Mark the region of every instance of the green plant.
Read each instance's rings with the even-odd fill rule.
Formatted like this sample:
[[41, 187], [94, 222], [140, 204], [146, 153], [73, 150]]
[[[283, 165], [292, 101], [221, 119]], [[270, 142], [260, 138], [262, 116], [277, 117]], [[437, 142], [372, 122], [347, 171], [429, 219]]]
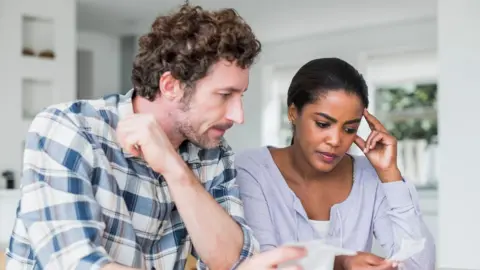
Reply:
[[[378, 104], [381, 110], [385, 110], [389, 112], [400, 112], [413, 109], [430, 108], [436, 108], [437, 96], [437, 85], [433, 83], [428, 84], [417, 84], [413, 89], [409, 89], [406, 87], [393, 87], [379, 88], [377, 91], [377, 96]], [[398, 121], [388, 121], [385, 123], [387, 130], [399, 140], [412, 139], [426, 139], [428, 143], [435, 143], [438, 133], [437, 121], [436, 118], [430, 119], [425, 118], [420, 113], [420, 115]]]

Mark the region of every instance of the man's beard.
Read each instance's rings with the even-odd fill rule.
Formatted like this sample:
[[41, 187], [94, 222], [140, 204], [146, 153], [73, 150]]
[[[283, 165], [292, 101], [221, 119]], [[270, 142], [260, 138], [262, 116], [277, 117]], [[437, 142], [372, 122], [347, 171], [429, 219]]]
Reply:
[[[188, 98], [183, 100], [184, 104], [180, 109], [180, 116], [178, 120], [177, 118], [176, 125], [175, 123], [177, 132], [181, 134], [184, 137], [190, 142], [198, 147], [202, 148], [207, 149], [215, 148], [219, 146], [222, 139], [222, 136], [218, 139], [213, 139], [208, 136], [208, 130], [202, 134], [198, 134], [195, 130], [192, 122], [190, 118], [191, 113], [190, 108], [190, 99]], [[227, 128], [223, 126], [219, 128]]]
[[202, 134], [197, 134], [188, 118], [183, 121], [177, 123], [177, 127], [179, 132], [190, 142], [195, 145], [201, 148], [208, 149], [214, 148], [219, 146], [220, 143], [222, 138], [217, 139], [213, 139], [209, 137], [207, 132], [206, 132]]

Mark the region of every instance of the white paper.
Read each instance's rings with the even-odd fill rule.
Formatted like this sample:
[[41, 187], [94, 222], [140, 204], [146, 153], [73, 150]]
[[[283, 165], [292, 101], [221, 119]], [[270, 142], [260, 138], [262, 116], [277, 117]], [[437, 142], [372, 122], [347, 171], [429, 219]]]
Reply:
[[400, 250], [389, 258], [390, 261], [402, 262], [410, 258], [414, 255], [420, 252], [424, 249], [425, 243], [425, 238], [423, 238], [418, 240], [408, 239], [403, 239], [402, 242]]
[[345, 249], [326, 244], [321, 240], [315, 240], [306, 242], [289, 244], [288, 246], [298, 246], [303, 247], [307, 249], [307, 256], [301, 259], [302, 260], [291, 261], [287, 263], [279, 265], [278, 269], [282, 269], [288, 266], [295, 265], [300, 265], [303, 269], [308, 270], [333, 270], [334, 264], [335, 256], [345, 255], [349, 256], [353, 256], [357, 254], [355, 251]]

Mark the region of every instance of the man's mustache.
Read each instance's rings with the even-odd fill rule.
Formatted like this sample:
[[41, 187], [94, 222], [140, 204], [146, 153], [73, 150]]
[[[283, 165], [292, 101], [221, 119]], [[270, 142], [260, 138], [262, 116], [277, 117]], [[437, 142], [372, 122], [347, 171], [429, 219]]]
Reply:
[[230, 129], [233, 125], [233, 123], [226, 123], [224, 124], [218, 124], [213, 126], [213, 128], [222, 130], [226, 130]]

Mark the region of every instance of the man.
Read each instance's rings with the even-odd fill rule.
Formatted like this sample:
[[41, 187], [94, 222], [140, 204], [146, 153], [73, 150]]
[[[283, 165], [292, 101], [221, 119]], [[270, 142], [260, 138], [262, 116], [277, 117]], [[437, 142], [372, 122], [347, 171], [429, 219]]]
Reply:
[[[135, 60], [132, 77], [134, 88], [124, 96], [114, 95], [99, 100], [79, 101], [49, 107], [35, 117], [27, 135], [21, 195], [16, 222], [7, 253], [7, 269], [183, 269], [187, 256], [191, 253], [198, 258], [197, 267], [201, 269], [232, 269], [254, 253], [258, 245], [245, 223], [238, 188], [236, 184], [232, 150], [222, 138], [225, 132], [235, 123], [243, 123], [242, 95], [247, 88], [250, 67], [261, 50], [260, 44], [247, 24], [232, 9], [210, 12], [197, 7], [183, 6], [178, 12], [156, 18], [149, 33], [140, 38], [140, 50]], [[280, 250], [275, 255], [263, 254], [244, 263], [241, 269], [268, 269], [284, 256], [283, 260], [291, 258]]]

